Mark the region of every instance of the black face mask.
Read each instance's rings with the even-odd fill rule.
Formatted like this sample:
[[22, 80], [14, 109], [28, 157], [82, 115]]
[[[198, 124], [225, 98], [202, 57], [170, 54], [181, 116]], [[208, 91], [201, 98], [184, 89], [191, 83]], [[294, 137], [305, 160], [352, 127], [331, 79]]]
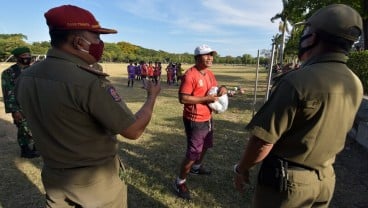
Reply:
[[313, 48], [317, 45], [319, 40], [318, 41], [318, 37], [316, 37], [316, 41], [311, 45], [306, 47], [303, 47], [301, 46], [302, 42], [312, 36], [312, 32], [311, 34], [308, 34], [300, 38], [299, 43], [298, 58], [300, 59], [304, 53]]
[[18, 62], [23, 65], [30, 65], [31, 61], [31, 57], [27, 57], [29, 58], [18, 58]]

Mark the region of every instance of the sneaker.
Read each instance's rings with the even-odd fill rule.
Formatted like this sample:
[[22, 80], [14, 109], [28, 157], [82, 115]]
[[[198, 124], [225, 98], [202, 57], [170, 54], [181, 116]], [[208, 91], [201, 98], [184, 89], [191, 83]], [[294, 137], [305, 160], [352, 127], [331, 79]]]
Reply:
[[211, 173], [211, 171], [207, 169], [202, 166], [198, 169], [195, 169], [191, 168], [190, 172], [191, 174], [200, 175], [210, 175]]
[[192, 199], [191, 198], [189, 191], [186, 185], [186, 183], [181, 184], [177, 184], [176, 181], [177, 180], [174, 180], [173, 185], [174, 190], [178, 197], [188, 200]]

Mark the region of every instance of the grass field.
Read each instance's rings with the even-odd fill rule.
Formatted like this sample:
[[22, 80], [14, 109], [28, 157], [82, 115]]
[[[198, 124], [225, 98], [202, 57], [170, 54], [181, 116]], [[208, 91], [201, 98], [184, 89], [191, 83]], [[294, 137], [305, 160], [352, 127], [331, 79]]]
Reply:
[[[125, 177], [129, 185], [129, 207], [245, 207], [250, 203], [249, 194], [241, 197], [234, 189], [232, 183], [232, 165], [237, 162], [246, 141], [246, 133], [243, 129], [252, 116], [253, 93], [255, 73], [255, 67], [214, 65], [213, 69], [219, 83], [232, 87], [239, 86], [246, 89], [246, 93], [242, 95], [239, 94], [229, 98], [229, 108], [227, 112], [214, 115], [215, 127], [215, 141], [214, 148], [209, 151], [205, 160], [206, 166], [212, 169], [213, 173], [210, 177], [189, 176], [188, 183], [194, 200], [187, 202], [179, 199], [173, 194], [171, 186], [173, 179], [177, 176], [179, 165], [184, 155], [186, 142], [181, 118], [182, 106], [177, 99], [178, 86], [167, 86], [166, 81], [166, 73], [163, 71], [162, 90], [155, 107], [153, 117], [149, 126], [140, 139], [133, 141], [120, 137], [120, 155], [124, 162], [127, 170]], [[41, 207], [43, 203], [43, 195], [44, 191], [40, 179], [40, 169], [42, 165], [42, 159], [27, 160], [19, 157], [19, 148], [16, 142], [16, 130], [9, 114], [4, 114], [3, 102], [0, 102], [0, 158], [0, 178], [7, 182], [0, 184], [1, 189], [0, 196], [0, 207]], [[134, 88], [127, 88], [126, 64], [102, 64], [105, 72], [110, 74], [110, 79], [117, 89], [120, 95], [131, 109], [135, 113], [145, 100], [146, 92], [141, 88], [142, 84], [136, 81]], [[261, 73], [259, 86], [262, 91], [266, 82], [265, 73]], [[2, 64], [1, 71], [10, 64]], [[261, 103], [264, 98], [259, 96]]]

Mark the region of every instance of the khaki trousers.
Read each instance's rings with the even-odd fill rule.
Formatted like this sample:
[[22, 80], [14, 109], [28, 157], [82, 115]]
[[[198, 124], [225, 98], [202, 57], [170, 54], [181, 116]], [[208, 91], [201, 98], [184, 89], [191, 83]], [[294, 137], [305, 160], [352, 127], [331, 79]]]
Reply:
[[325, 169], [318, 174], [317, 172], [303, 169], [288, 169], [289, 178], [288, 181], [288, 191], [282, 192], [277, 191], [276, 189], [268, 186], [261, 185], [257, 185], [253, 201], [253, 207], [258, 208], [275, 208], [279, 207], [288, 208], [305, 208], [316, 207], [321, 208], [328, 207], [333, 195], [335, 184], [335, 174], [332, 166]]
[[67, 208], [72, 207], [99, 208], [103, 208], [107, 207], [112, 208], [127, 208], [127, 186], [119, 177], [120, 164], [117, 157], [103, 165], [70, 169], [53, 169], [44, 167], [42, 171], [42, 180], [46, 193], [46, 207], [51, 208]]

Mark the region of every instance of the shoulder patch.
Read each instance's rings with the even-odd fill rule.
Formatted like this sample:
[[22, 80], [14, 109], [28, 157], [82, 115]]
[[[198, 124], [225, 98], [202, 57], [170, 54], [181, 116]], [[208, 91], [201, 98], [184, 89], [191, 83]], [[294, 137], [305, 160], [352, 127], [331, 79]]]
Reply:
[[108, 92], [112, 97], [114, 101], [119, 102], [121, 101], [121, 98], [114, 87], [113, 86], [109, 86], [107, 89]]
[[88, 66], [78, 65], [77, 64], [78, 68], [79, 68], [91, 73], [99, 76], [109, 76], [108, 74], [101, 71]]

